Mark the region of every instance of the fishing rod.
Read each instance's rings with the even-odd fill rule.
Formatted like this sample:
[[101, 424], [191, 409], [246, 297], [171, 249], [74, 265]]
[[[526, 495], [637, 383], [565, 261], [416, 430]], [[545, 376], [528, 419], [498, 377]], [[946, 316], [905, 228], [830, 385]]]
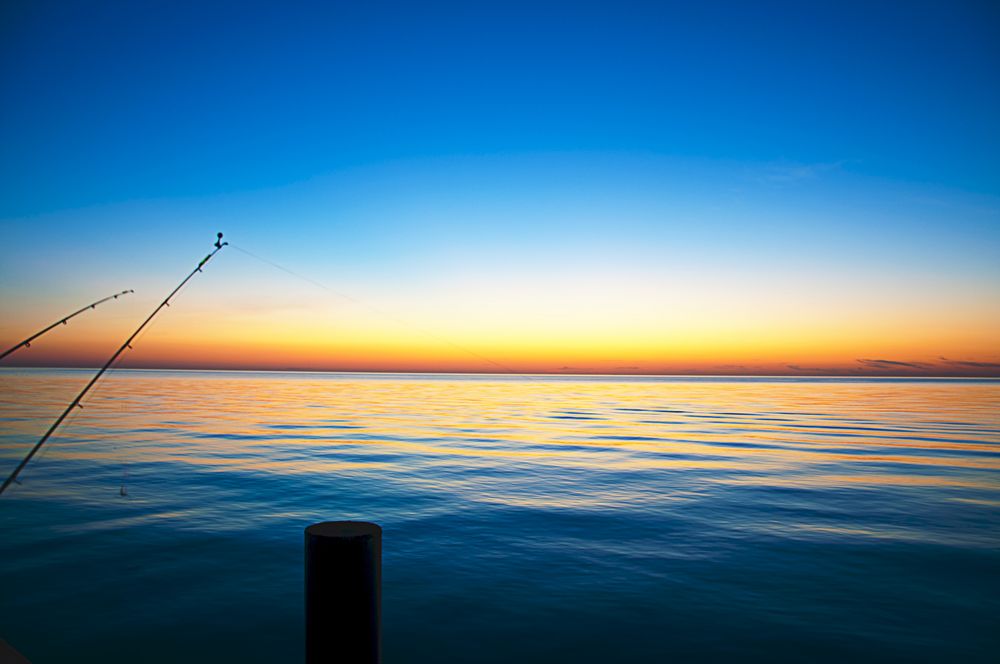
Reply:
[[0, 360], [22, 347], [30, 347], [30, 343], [61, 324], [65, 325], [72, 318], [88, 310], [96, 308], [96, 306], [109, 300], [116, 299], [120, 296], [126, 295], [135, 292], [129, 289], [104, 298], [82, 308], [52, 324], [0, 354]]
[[215, 244], [215, 249], [204, 258], [197, 265], [163, 301], [153, 311], [148, 317], [128, 338], [73, 400], [42, 437], [34, 446], [0, 487], [0, 495], [13, 483], [24, 468], [76, 406], [81, 407], [80, 403], [82, 399], [98, 380], [111, 366], [126, 349], [132, 349], [131, 343], [140, 333], [164, 307], [169, 306], [169, 302], [195, 274], [202, 271], [202, 267], [206, 265], [229, 242], [222, 242], [223, 233], [219, 232]]

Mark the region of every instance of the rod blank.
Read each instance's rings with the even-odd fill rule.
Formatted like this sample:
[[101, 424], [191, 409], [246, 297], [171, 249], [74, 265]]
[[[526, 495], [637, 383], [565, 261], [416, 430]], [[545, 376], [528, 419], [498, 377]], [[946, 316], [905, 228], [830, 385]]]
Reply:
[[95, 309], [97, 305], [101, 304], [109, 300], [116, 299], [120, 296], [133, 293], [133, 290], [125, 290], [97, 301], [82, 308], [64, 317], [24, 340], [0, 354], [0, 360], [22, 347], [29, 347], [31, 342], [61, 324], [65, 325], [72, 318], [79, 314], [91, 309]]

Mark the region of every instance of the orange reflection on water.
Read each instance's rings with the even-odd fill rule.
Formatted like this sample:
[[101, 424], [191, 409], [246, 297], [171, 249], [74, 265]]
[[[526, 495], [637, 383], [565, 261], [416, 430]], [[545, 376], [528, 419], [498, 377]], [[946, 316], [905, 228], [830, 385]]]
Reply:
[[[708, 483], [819, 486], [838, 484], [985, 487], [990, 479], [978, 472], [1000, 470], [1000, 383], [951, 381], [766, 381], [594, 379], [213, 372], [120, 371], [110, 375], [50, 443], [46, 455], [25, 474], [27, 492], [48, 463], [63, 461], [94, 468], [93, 477], [118, 466], [188, 466], [208, 472], [328, 477], [369, 474], [411, 485], [443, 487], [475, 499], [510, 504], [593, 505], [645, 499], [629, 489], [629, 474], [684, 473]], [[87, 378], [88, 372], [3, 370], [0, 411], [6, 433], [0, 452], [7, 468], [33, 443]], [[569, 477], [595, 469], [621, 471], [624, 482], [614, 489], [565, 488], [558, 492], [483, 484], [483, 473], [500, 473], [506, 468], [555, 469]], [[689, 485], [677, 489], [676, 499], [687, 499], [699, 490]]]

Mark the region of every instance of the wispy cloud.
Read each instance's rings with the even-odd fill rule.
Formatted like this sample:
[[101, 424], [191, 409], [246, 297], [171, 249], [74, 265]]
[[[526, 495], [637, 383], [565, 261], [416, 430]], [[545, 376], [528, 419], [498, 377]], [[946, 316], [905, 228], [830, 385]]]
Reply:
[[814, 179], [823, 174], [840, 169], [843, 165], [844, 161], [839, 162], [806, 164], [794, 163], [776, 163], [765, 166], [754, 174], [754, 179], [762, 183], [782, 185], [793, 184]]
[[933, 364], [922, 362], [909, 362], [897, 360], [875, 359], [866, 359], [862, 358], [855, 360], [866, 368], [878, 370], [908, 369], [913, 370], [925, 370], [933, 368]]
[[978, 361], [956, 360], [940, 357], [940, 360], [947, 365], [952, 366], [987, 369], [1000, 369], [1000, 362], [986, 362]]
[[796, 364], [785, 364], [786, 368], [802, 373], [830, 375], [837, 375], [847, 373], [856, 373], [859, 369], [839, 367], [804, 366]]

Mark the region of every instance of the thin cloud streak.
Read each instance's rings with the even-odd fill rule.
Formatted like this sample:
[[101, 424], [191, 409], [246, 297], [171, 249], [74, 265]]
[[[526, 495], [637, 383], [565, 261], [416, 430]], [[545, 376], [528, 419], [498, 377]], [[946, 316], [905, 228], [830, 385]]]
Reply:
[[922, 362], [910, 362], [897, 360], [875, 359], [857, 359], [857, 362], [867, 368], [879, 370], [885, 370], [898, 369], [902, 368], [916, 370], [926, 370], [934, 365]]

